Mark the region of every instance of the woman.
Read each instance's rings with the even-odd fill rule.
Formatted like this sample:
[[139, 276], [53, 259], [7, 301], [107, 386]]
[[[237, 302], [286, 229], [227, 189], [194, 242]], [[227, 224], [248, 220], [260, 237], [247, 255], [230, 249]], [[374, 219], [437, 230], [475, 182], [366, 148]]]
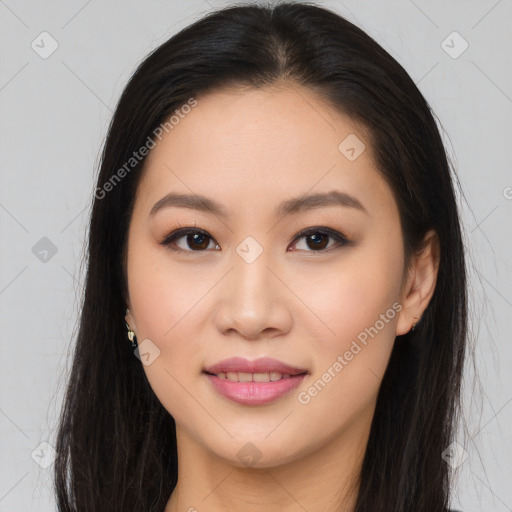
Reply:
[[443, 455], [454, 440], [466, 338], [466, 270], [457, 205], [446, 155], [430, 108], [404, 69], [364, 32], [336, 14], [315, 5], [283, 3], [274, 7], [237, 6], [214, 12], [173, 36], [145, 59], [126, 86], [113, 118], [103, 152], [90, 226], [86, 286], [73, 367], [58, 432], [55, 484], [59, 511], [243, 511], [446, 512], [450, 498], [450, 469]]

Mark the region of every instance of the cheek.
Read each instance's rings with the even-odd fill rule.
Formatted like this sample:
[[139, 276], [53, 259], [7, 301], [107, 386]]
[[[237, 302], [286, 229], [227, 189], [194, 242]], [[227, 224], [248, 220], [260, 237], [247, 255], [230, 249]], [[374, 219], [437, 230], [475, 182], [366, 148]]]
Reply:
[[307, 282], [303, 280], [301, 295], [306, 297], [315, 315], [308, 315], [309, 330], [315, 341], [315, 361], [316, 373], [322, 374], [327, 371], [338, 361], [338, 356], [342, 356], [342, 372], [339, 365], [330, 371], [336, 373], [338, 382], [343, 381], [345, 389], [354, 389], [366, 382], [370, 386], [377, 384], [387, 365], [396, 334], [396, 324], [401, 306], [399, 302], [403, 260], [399, 244], [396, 248], [380, 245], [379, 251], [376, 245], [358, 249], [342, 258], [334, 265], [319, 268]]
[[[203, 305], [201, 299], [212, 286], [213, 278], [205, 278], [205, 274], [186, 270], [181, 266], [173, 265], [164, 250], [156, 249], [149, 244], [134, 243], [128, 260], [128, 274], [130, 299], [135, 318], [139, 342], [147, 338], [159, 349], [160, 355], [151, 365], [143, 366], [149, 379], [155, 382], [154, 390], [158, 394], [158, 389], [167, 389], [166, 395], [175, 395], [180, 394], [179, 382], [185, 382], [194, 372], [201, 373], [200, 362], [196, 356], [201, 351], [200, 336], [196, 336], [200, 329], [200, 317]], [[168, 392], [170, 387], [176, 389], [177, 393]], [[194, 363], [198, 364], [197, 368], [191, 367]], [[171, 377], [176, 376], [177, 382]]]
[[135, 316], [139, 346], [143, 340], [150, 339], [159, 352], [149, 365], [143, 365], [143, 369], [154, 392], [166, 410], [179, 422], [186, 422], [194, 403], [187, 391], [187, 384], [196, 372], [199, 376], [201, 371], [200, 362], [197, 357], [200, 349], [199, 338], [194, 336], [198, 329], [198, 320], [197, 315], [201, 305], [198, 301], [212, 285], [193, 272], [183, 272], [171, 265], [165, 255], [165, 251], [156, 250], [148, 245], [134, 243], [129, 254], [128, 273], [130, 299]]
[[[329, 328], [316, 332], [314, 336], [314, 346], [310, 349], [314, 354], [314, 372], [307, 387], [299, 396], [299, 402], [305, 406], [310, 418], [325, 416], [327, 409], [332, 416], [333, 424], [349, 426], [372, 411], [382, 379], [386, 369], [395, 339], [395, 327], [401, 307], [397, 301], [400, 283], [395, 283], [394, 277], [400, 276], [401, 267], [399, 263], [391, 267], [383, 261], [380, 266], [374, 260], [370, 263], [361, 254], [357, 261], [338, 269], [336, 273], [329, 272], [330, 278], [324, 281], [329, 284], [320, 292], [308, 295], [308, 300], [318, 308], [315, 312]], [[318, 324], [317, 318], [313, 317], [311, 325]]]
[[201, 283], [194, 272], [184, 272], [183, 269], [175, 268], [171, 265], [171, 258], [166, 255], [165, 249], [157, 248], [143, 239], [139, 242], [135, 241], [129, 249], [128, 270], [128, 276], [130, 299], [136, 318], [137, 329], [143, 336], [151, 339], [160, 344], [165, 344], [167, 340], [172, 338], [174, 332], [190, 311], [201, 296], [207, 283]]
[[[392, 261], [359, 253], [341, 260], [335, 265], [320, 267], [306, 279], [302, 278], [296, 282], [301, 283], [298, 293], [311, 308], [315, 315], [309, 315], [310, 322], [320, 320], [325, 328], [321, 330], [330, 339], [336, 340], [351, 339], [364, 329], [373, 325], [400, 297], [400, 284], [402, 264], [399, 256]], [[389, 316], [395, 317], [392, 311]]]

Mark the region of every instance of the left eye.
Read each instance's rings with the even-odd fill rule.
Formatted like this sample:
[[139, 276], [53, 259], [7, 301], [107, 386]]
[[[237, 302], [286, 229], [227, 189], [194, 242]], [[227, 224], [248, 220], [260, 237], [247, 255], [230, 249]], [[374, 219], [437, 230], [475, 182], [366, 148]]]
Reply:
[[[314, 252], [323, 252], [326, 248], [330, 249], [337, 244], [341, 246], [348, 244], [348, 239], [342, 234], [329, 228], [321, 227], [315, 227], [302, 231], [296, 236], [294, 240], [298, 240], [305, 238], [306, 246]], [[328, 239], [331, 238], [335, 243], [330, 246], [328, 244]]]
[[[188, 228], [183, 228], [175, 231], [166, 237], [160, 244], [164, 246], [168, 246], [171, 250], [179, 252], [202, 252], [207, 250], [214, 241], [214, 249], [219, 250], [221, 246], [206, 232], [201, 230]], [[319, 228], [315, 227], [304, 230], [297, 234], [292, 241], [294, 245], [304, 237], [307, 249], [292, 249], [295, 250], [311, 250], [308, 252], [320, 252], [332, 249], [335, 245], [342, 246], [350, 242], [344, 235], [334, 230], [325, 227]], [[177, 242], [182, 239], [185, 239], [184, 246]], [[331, 239], [335, 242], [329, 246], [329, 239]]]

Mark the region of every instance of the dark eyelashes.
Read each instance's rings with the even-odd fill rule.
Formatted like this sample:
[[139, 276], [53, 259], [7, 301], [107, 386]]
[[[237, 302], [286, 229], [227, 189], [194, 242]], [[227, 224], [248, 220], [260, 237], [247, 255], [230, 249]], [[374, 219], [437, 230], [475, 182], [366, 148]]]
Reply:
[[[198, 228], [181, 228], [174, 231], [165, 237], [160, 243], [160, 245], [167, 246], [171, 244], [175, 239], [179, 238], [184, 235], [193, 234], [200, 234], [205, 236], [213, 240], [215, 240], [207, 232]], [[201, 252], [200, 250], [195, 252]]]
[[[315, 234], [320, 234], [328, 236], [338, 244], [327, 249], [313, 250], [306, 251], [309, 252], [327, 253], [346, 245], [350, 244], [350, 240], [346, 236], [339, 232], [330, 228], [322, 226], [317, 226], [304, 229], [295, 235], [289, 243], [295, 243], [304, 237]], [[208, 234], [209, 233], [199, 228], [183, 227], [174, 231], [165, 237], [160, 243], [160, 245], [164, 246], [175, 252], [198, 253], [203, 253], [208, 251], [208, 249], [203, 249], [197, 250], [189, 249], [185, 250], [178, 247], [171, 247], [174, 241], [186, 235], [192, 234], [199, 234], [216, 243], [215, 239]]]
[[[349, 241], [346, 236], [341, 233], [337, 231], [327, 227], [320, 227], [313, 227], [305, 229], [296, 234], [294, 238], [290, 242], [294, 242], [305, 236], [319, 233], [324, 234], [329, 236], [338, 243], [342, 245], [345, 245], [349, 243]], [[317, 252], [322, 252], [321, 250]]]

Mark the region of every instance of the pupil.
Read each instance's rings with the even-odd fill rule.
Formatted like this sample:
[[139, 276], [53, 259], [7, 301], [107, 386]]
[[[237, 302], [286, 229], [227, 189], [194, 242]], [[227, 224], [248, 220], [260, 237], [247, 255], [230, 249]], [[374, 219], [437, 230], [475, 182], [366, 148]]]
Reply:
[[[204, 249], [208, 246], [208, 242], [206, 240], [207, 237], [205, 235], [199, 234], [195, 233], [197, 234], [188, 235], [188, 238], [189, 246], [193, 247], [195, 244], [195, 247], [200, 249]], [[191, 240], [192, 238], [192, 244], [191, 242], [190, 244]]]
[[322, 244], [322, 236], [324, 242], [327, 238], [327, 235], [320, 233], [314, 233], [308, 237], [308, 241], [312, 241], [314, 245], [313, 244], [313, 248], [317, 249], [320, 248], [324, 248], [327, 244], [325, 243]]

